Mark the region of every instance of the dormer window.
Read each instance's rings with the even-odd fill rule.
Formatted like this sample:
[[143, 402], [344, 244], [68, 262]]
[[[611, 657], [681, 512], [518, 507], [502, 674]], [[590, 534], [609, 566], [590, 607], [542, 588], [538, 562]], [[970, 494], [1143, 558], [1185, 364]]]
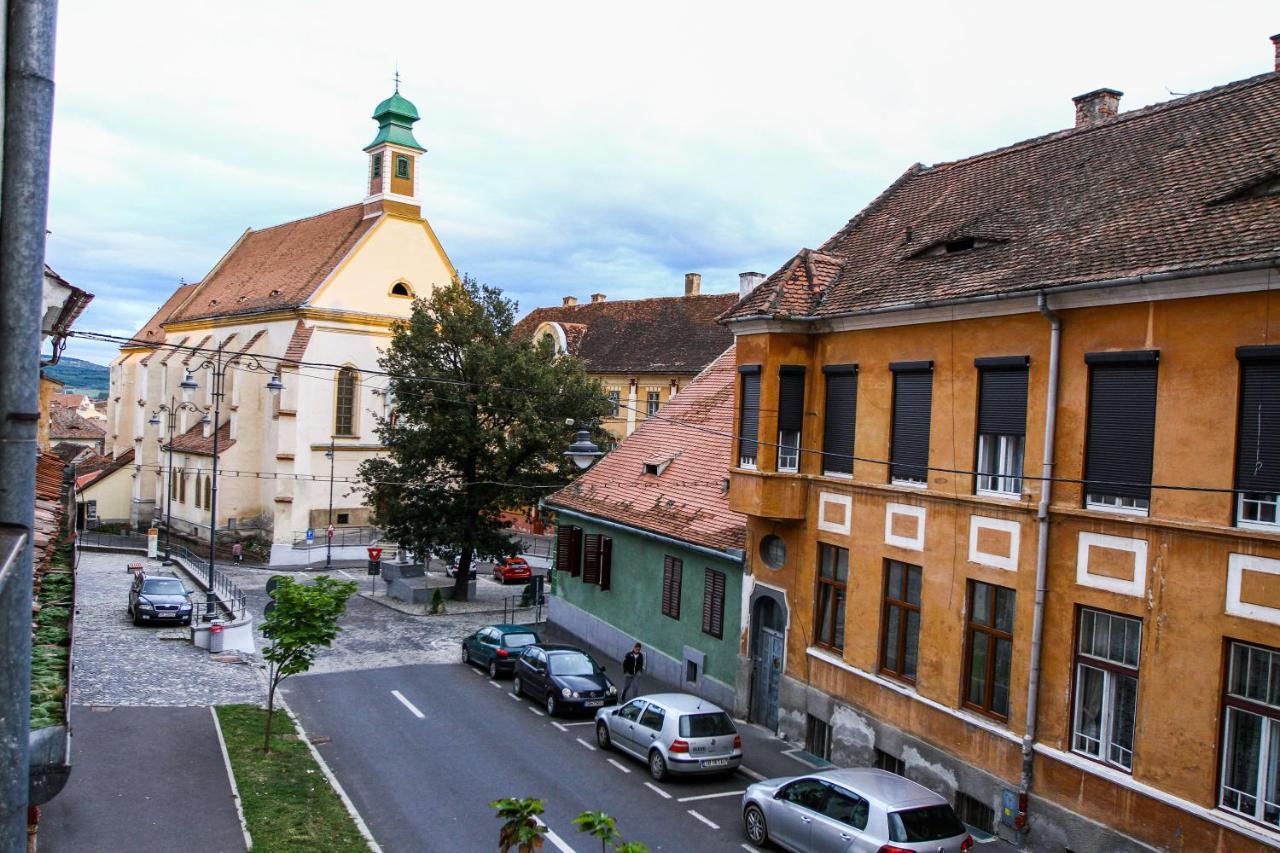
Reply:
[[657, 459], [648, 460], [642, 463], [642, 475], [661, 476], [672, 462], [680, 454], [676, 454], [669, 457]]
[[408, 179], [410, 167], [408, 157], [403, 155], [396, 155], [395, 164], [395, 176], [399, 179]]
[[951, 253], [969, 250], [975, 248], [976, 243], [975, 239], [970, 237], [944, 242], [943, 247], [944, 253]]
[[941, 256], [970, 251], [996, 245], [1005, 241], [971, 236], [960, 236], [948, 239], [936, 241], [912, 256], [916, 258]]
[[412, 298], [413, 294], [412, 289], [403, 281], [397, 282], [391, 287], [390, 294], [393, 296], [408, 298]]
[[1280, 195], [1280, 173], [1274, 173], [1258, 178], [1254, 178], [1208, 203], [1214, 205]]

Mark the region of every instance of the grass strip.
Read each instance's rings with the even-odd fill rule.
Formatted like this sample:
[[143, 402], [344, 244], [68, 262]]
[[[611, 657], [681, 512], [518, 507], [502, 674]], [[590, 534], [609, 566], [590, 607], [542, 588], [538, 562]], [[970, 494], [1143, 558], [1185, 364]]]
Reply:
[[292, 720], [282, 711], [277, 711], [273, 722], [272, 753], [268, 755], [262, 751], [267, 711], [249, 704], [216, 707], [255, 853], [345, 853], [369, 849], [339, 798], [315, 762], [306, 743], [300, 740]]

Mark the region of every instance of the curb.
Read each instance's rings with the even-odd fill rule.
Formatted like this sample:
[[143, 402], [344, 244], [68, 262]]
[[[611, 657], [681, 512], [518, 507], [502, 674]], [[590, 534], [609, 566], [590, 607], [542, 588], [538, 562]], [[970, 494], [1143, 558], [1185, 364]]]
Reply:
[[253, 841], [247, 825], [237, 784], [217, 714], [215, 706], [209, 706], [228, 778], [247, 851], [253, 849]]

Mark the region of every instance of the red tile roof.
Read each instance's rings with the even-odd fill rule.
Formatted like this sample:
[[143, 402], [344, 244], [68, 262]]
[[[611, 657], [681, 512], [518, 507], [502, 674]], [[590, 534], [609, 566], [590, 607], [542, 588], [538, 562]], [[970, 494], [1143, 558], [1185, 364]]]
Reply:
[[171, 318], [169, 322], [180, 322], [221, 316], [252, 313], [295, 307], [304, 303], [376, 221], [376, 217], [364, 219], [364, 204], [357, 204], [264, 229], [247, 231]]
[[[667, 403], [658, 416], [650, 418], [577, 480], [544, 500], [548, 506], [565, 508], [696, 544], [717, 549], [742, 548], [745, 541], [746, 517], [729, 509], [726, 489], [732, 446], [736, 365], [732, 346]], [[645, 474], [645, 464], [669, 460], [661, 475]]]
[[298, 320], [284, 356], [284, 361], [298, 363], [304, 358], [314, 327], [307, 327], [302, 320]]
[[174, 291], [139, 331], [135, 333], [132, 339], [139, 347], [151, 343], [161, 343], [165, 340], [162, 325], [167, 322], [190, 294], [199, 286], [200, 282], [180, 284]]
[[1280, 176], [1277, 130], [1280, 126], [1280, 74], [1270, 73], [954, 162], [928, 167], [914, 165], [817, 251], [803, 250], [724, 316], [734, 321], [751, 317], [827, 317], [943, 300], [1034, 291], [1085, 282], [1101, 282], [1169, 272], [1189, 274], [1234, 265], [1280, 260], [1280, 195], [1269, 189]]
[[558, 322], [565, 331], [569, 352], [581, 358], [590, 373], [619, 373], [696, 374], [732, 344], [732, 333], [716, 322], [717, 316], [731, 307], [737, 299], [736, 293], [612, 301], [535, 309], [515, 326], [513, 334], [530, 338], [543, 322]]
[[55, 394], [51, 399], [49, 404], [53, 407], [70, 408], [75, 409], [84, 404], [88, 399], [87, 395], [70, 393]]
[[52, 407], [50, 413], [50, 422], [49, 439], [54, 440], [81, 439], [100, 440], [106, 437], [105, 427], [93, 421], [80, 416], [75, 409], [60, 407]]
[[82, 468], [77, 466], [76, 488], [82, 490], [96, 482], [105, 479], [115, 472], [133, 463], [135, 458], [135, 449], [130, 448], [104, 466], [86, 473], [80, 473]]
[[[207, 436], [203, 435], [204, 425], [198, 422], [185, 432], [174, 437], [172, 447], [174, 452], [188, 453], [202, 455], [213, 455], [213, 435]], [[230, 421], [222, 423], [218, 431], [219, 454], [235, 445], [236, 441], [230, 438]]]
[[49, 452], [41, 452], [37, 457], [35, 496], [38, 500], [53, 501], [59, 501], [61, 494], [65, 464], [56, 454]]

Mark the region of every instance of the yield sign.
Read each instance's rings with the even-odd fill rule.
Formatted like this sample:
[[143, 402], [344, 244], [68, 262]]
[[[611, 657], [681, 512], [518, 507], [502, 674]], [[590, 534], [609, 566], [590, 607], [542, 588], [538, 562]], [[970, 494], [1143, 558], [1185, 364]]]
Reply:
[[368, 547], [368, 558], [372, 561], [379, 561], [381, 557], [383, 549], [379, 547]]

